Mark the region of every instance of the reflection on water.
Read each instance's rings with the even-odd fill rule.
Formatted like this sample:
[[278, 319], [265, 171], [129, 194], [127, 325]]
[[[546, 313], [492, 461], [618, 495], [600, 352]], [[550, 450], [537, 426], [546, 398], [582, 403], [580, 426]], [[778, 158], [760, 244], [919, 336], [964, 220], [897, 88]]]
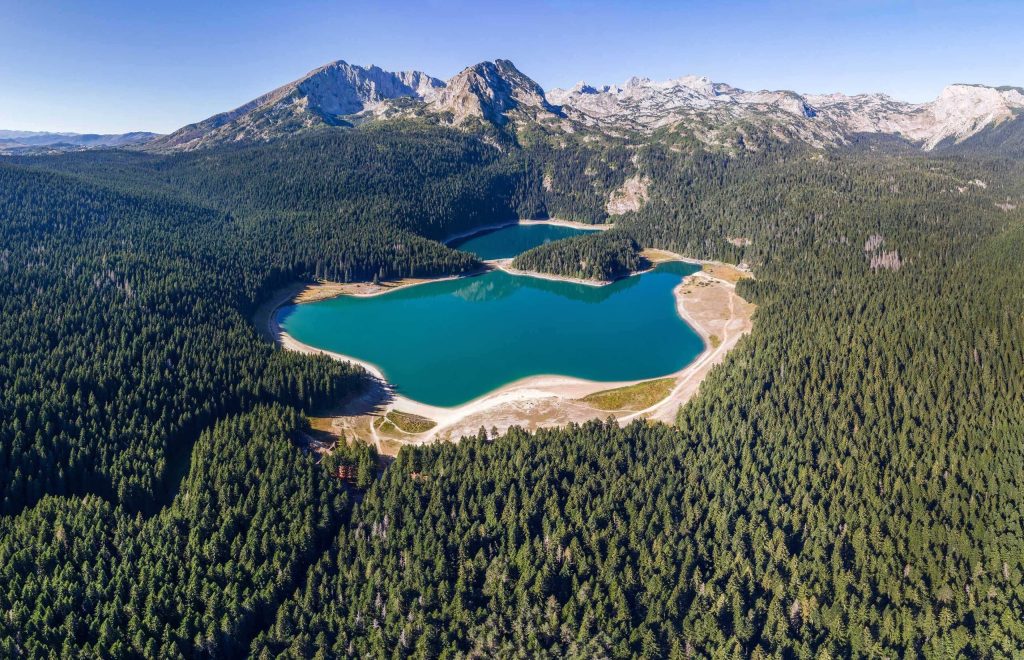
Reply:
[[641, 276], [628, 277], [603, 286], [583, 285], [571, 282], [524, 276], [515, 278], [523, 281], [522, 286], [552, 293], [573, 300], [590, 303], [599, 303], [624, 290], [639, 285]]

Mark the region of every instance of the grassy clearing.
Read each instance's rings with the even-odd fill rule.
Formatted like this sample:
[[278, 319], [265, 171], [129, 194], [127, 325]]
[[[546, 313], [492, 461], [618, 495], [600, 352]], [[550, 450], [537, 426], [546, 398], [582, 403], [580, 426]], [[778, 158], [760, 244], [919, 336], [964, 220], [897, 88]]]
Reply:
[[584, 397], [580, 400], [600, 410], [615, 411], [637, 411], [645, 409], [657, 403], [665, 398], [670, 394], [675, 383], [675, 378], [663, 378], [614, 389], [597, 392]]
[[388, 420], [392, 422], [397, 428], [407, 433], [422, 433], [428, 431], [436, 426], [436, 422], [427, 418], [409, 413], [393, 410], [387, 414]]
[[721, 338], [716, 335], [710, 335], [709, 340], [710, 345], [713, 349], [718, 348], [721, 344]]
[[726, 264], [713, 263], [705, 263], [702, 267], [703, 271], [715, 278], [731, 283], [735, 283], [743, 279], [751, 278], [752, 276], [749, 272], [741, 270], [734, 266]]
[[393, 434], [397, 432], [397, 427], [390, 421], [386, 417], [382, 416], [383, 417], [376, 417], [373, 423], [374, 428], [376, 429], [378, 433], [389, 434]]
[[333, 417], [320, 417], [310, 416], [307, 417], [311, 429], [318, 432], [333, 435], [337, 435], [333, 425]]
[[672, 261], [679, 261], [679, 256], [671, 252], [654, 248], [646, 248], [641, 251], [641, 256], [643, 257], [652, 264], [657, 264]]
[[380, 450], [383, 456], [392, 457], [396, 457], [401, 449], [407, 444], [399, 441], [388, 439], [382, 439], [380, 445]]
[[341, 283], [326, 281], [319, 281], [318, 283], [306, 285], [293, 299], [295, 303], [307, 303], [332, 298], [346, 293], [346, 285]]
[[375, 423], [378, 431], [388, 433], [396, 430], [410, 434], [416, 434], [428, 431], [436, 426], [436, 422], [427, 418], [420, 416], [395, 410], [391, 410], [384, 417], [380, 417]]

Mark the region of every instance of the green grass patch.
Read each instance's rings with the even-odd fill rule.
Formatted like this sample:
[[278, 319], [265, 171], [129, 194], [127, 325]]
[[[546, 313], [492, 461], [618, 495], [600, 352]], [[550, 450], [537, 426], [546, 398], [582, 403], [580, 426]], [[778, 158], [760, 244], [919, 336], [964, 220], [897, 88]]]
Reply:
[[387, 424], [392, 426], [405, 433], [416, 434], [428, 431], [436, 426], [436, 422], [427, 418], [409, 413], [394, 410], [390, 410], [380, 421], [379, 430], [384, 430], [384, 425]]
[[597, 392], [584, 397], [580, 400], [600, 410], [617, 411], [637, 411], [645, 409], [657, 403], [667, 397], [671, 392], [675, 384], [675, 378], [665, 378], [644, 382], [633, 385]]
[[385, 417], [377, 417], [373, 423], [374, 428], [380, 433], [389, 434], [393, 434], [397, 432], [397, 429], [394, 424]]

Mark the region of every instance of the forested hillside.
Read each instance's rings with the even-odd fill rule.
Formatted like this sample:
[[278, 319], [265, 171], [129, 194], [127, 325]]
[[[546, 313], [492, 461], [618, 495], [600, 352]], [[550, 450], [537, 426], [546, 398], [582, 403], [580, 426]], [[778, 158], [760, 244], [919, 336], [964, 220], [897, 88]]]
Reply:
[[152, 518], [144, 519], [93, 495], [77, 498], [47, 496], [31, 510], [0, 522], [0, 603], [7, 614], [0, 620], [0, 651], [4, 656], [187, 657], [243, 655], [252, 636], [273, 622], [276, 605], [303, 582], [307, 568], [326, 549], [325, 541], [350, 515], [351, 494], [321, 466], [302, 456], [289, 440], [299, 429], [300, 420], [293, 409], [271, 406], [224, 419], [200, 436], [188, 476], [175, 503]]
[[502, 136], [475, 136], [458, 131], [419, 124], [398, 122], [354, 131], [322, 130], [265, 143], [248, 143], [207, 151], [164, 156], [118, 151], [72, 154], [60, 159], [26, 158], [16, 161], [27, 166], [55, 169], [89, 179], [105, 186], [116, 185], [132, 191], [157, 189], [201, 205], [225, 210], [274, 225], [286, 220], [274, 238], [291, 241], [297, 224], [312, 219], [321, 225], [321, 239], [343, 242], [349, 231], [328, 233], [326, 223], [343, 223], [364, 229], [386, 230], [403, 229], [440, 241], [449, 235], [502, 219], [542, 215], [545, 209], [539, 174], [533, 176], [533, 163], [510, 145], [499, 142]]
[[[684, 143], [557, 143], [399, 123], [313, 132], [291, 139], [169, 156], [105, 151], [0, 163], [0, 486], [0, 653], [8, 657], [276, 657], [658, 657], [1013, 656], [1024, 652], [1024, 267], [1024, 173], [1019, 162], [987, 150], [930, 157], [867, 149], [825, 152], [774, 144], [735, 157]], [[753, 330], [712, 374], [673, 425], [600, 423], [407, 449], [375, 479], [373, 450], [356, 446], [319, 464], [298, 449], [306, 413], [360, 391], [363, 374], [346, 364], [274, 350], [246, 320], [256, 305], [282, 284], [317, 277], [346, 280], [461, 273], [479, 265], [436, 240], [502, 218], [563, 213], [592, 223], [606, 220], [606, 195], [637, 171], [652, 180], [647, 203], [600, 237], [551, 244], [534, 256], [588, 276], [631, 267], [640, 246], [753, 265], [756, 279], [737, 285], [758, 307]], [[328, 476], [338, 460], [359, 466], [355, 484]]]
[[2, 420], [0, 424], [0, 470], [4, 513], [15, 513], [47, 494], [98, 494], [134, 509], [151, 510], [169, 472], [171, 454], [192, 442], [203, 427], [218, 416], [245, 409], [261, 401], [277, 401], [306, 407], [354, 392], [361, 386], [359, 370], [324, 359], [303, 358], [276, 350], [261, 342], [241, 311], [281, 275], [272, 271], [256, 276], [260, 254], [244, 249], [228, 215], [159, 198], [131, 197], [49, 175], [0, 167], [2, 234], [0, 368]]

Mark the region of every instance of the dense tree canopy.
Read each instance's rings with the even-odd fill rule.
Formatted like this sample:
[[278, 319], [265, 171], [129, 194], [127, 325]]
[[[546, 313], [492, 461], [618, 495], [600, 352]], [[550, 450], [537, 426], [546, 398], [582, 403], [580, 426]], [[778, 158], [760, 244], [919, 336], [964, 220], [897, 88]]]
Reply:
[[[827, 153], [766, 142], [758, 150], [729, 155], [667, 140], [587, 142], [471, 133], [399, 122], [179, 155], [98, 152], [0, 162], [0, 632], [3, 656], [184, 657], [376, 657], [1013, 656], [1024, 652], [1024, 178], [1020, 163], [976, 144], [946, 157], [894, 151], [870, 143]], [[259, 302], [285, 283], [318, 277], [346, 280], [467, 272], [477, 261], [437, 241], [499, 217], [559, 215], [600, 223], [608, 193], [638, 171], [651, 180], [648, 202], [603, 235], [553, 243], [529, 256], [535, 266], [589, 277], [634, 269], [640, 246], [753, 265], [756, 279], [737, 285], [758, 307], [753, 332], [714, 370], [674, 425], [591, 423], [529, 434], [521, 430], [404, 450], [379, 476], [373, 448], [350, 444], [321, 461], [301, 450], [307, 412], [359, 392], [363, 374], [349, 365], [278, 351], [260, 339], [248, 319]], [[333, 479], [339, 465], [351, 466], [354, 479]]]
[[615, 280], [642, 269], [647, 263], [640, 253], [640, 246], [634, 239], [613, 230], [611, 231], [577, 236], [541, 245], [517, 256], [512, 263], [513, 268], [555, 274], [574, 278], [604, 281]]

